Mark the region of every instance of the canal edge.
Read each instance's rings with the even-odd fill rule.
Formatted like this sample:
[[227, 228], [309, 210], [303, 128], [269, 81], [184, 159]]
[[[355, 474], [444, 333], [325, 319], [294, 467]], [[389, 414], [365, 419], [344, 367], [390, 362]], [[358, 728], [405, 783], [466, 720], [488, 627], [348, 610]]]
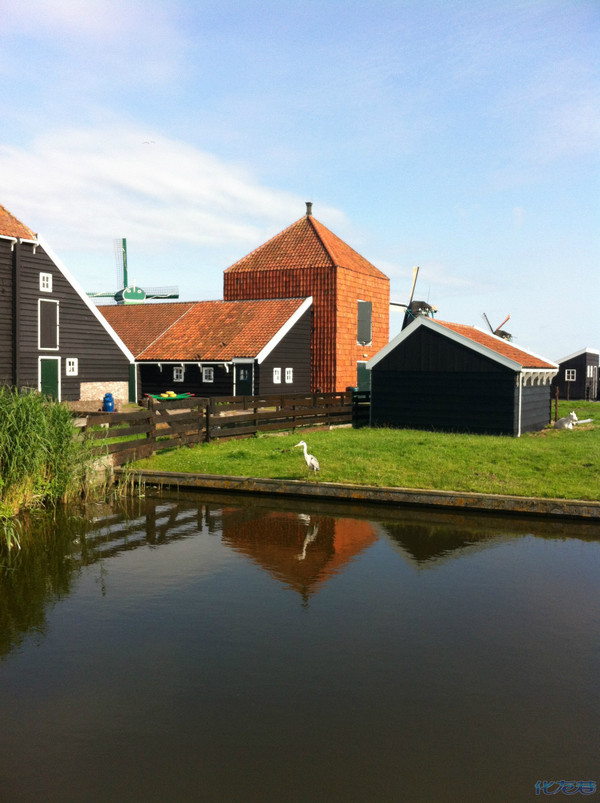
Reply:
[[278, 480], [262, 478], [195, 474], [161, 471], [137, 470], [124, 467], [114, 469], [115, 478], [138, 484], [142, 483], [167, 488], [220, 491], [235, 493], [313, 498], [321, 500], [344, 501], [361, 503], [449, 509], [455, 510], [542, 516], [600, 520], [600, 502], [565, 499], [515, 496], [393, 487], [379, 487], [296, 480]]

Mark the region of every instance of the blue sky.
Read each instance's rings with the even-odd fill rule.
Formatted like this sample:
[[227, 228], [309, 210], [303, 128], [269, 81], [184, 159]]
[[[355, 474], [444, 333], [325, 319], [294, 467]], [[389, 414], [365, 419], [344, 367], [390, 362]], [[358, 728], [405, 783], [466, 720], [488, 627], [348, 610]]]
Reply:
[[[305, 200], [313, 201], [313, 215], [391, 277], [392, 301], [407, 301], [414, 265], [421, 267], [415, 295], [437, 306], [439, 318], [484, 327], [483, 314], [512, 333], [515, 343], [554, 360], [587, 346], [600, 349], [600, 6], [596, 0], [370, 0], [217, 1], [161, 0], [0, 0], [0, 203], [47, 240], [86, 290], [117, 289], [113, 238], [127, 237], [130, 277], [142, 286], [178, 284], [182, 300], [222, 298], [222, 270], [305, 214]], [[399, 330], [400, 313], [391, 311], [391, 334]]]

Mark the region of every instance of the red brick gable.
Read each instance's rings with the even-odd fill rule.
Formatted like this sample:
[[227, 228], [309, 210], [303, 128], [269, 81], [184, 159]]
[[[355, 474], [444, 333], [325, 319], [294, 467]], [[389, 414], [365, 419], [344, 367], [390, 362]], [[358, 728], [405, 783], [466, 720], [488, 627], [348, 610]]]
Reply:
[[36, 236], [34, 232], [22, 223], [0, 204], [0, 235], [4, 236], [20, 238], [30, 240], [35, 240]]
[[489, 334], [473, 326], [446, 322], [435, 319], [433, 322], [469, 339], [519, 364], [524, 368], [536, 368], [551, 369], [556, 367], [554, 364], [515, 346], [509, 342], [490, 333]]
[[275, 299], [256, 301], [220, 301], [114, 306], [98, 307], [111, 325], [138, 359], [155, 361], [228, 360], [245, 357], [254, 358], [266, 346], [304, 302], [304, 299]]
[[225, 274], [286, 269], [302, 269], [332, 267], [341, 267], [380, 278], [387, 278], [384, 274], [313, 217], [308, 215], [296, 222], [225, 270]]

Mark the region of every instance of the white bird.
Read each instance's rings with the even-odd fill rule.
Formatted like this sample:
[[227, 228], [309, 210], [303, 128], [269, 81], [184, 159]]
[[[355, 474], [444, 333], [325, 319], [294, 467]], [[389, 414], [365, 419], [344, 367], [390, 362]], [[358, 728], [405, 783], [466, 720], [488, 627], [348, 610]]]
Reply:
[[304, 441], [300, 441], [294, 448], [299, 447], [303, 447], [304, 453], [304, 457], [308, 470], [312, 470], [314, 473], [316, 479], [316, 473], [320, 470], [320, 466], [319, 462], [315, 456], [307, 452], [307, 445]]

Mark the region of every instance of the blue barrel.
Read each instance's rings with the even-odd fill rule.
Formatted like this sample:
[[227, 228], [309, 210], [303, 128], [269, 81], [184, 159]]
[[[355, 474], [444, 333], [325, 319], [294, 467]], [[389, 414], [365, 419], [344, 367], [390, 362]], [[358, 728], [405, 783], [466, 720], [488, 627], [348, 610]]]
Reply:
[[114, 412], [114, 399], [112, 393], [106, 393], [104, 396], [102, 410], [105, 412]]

